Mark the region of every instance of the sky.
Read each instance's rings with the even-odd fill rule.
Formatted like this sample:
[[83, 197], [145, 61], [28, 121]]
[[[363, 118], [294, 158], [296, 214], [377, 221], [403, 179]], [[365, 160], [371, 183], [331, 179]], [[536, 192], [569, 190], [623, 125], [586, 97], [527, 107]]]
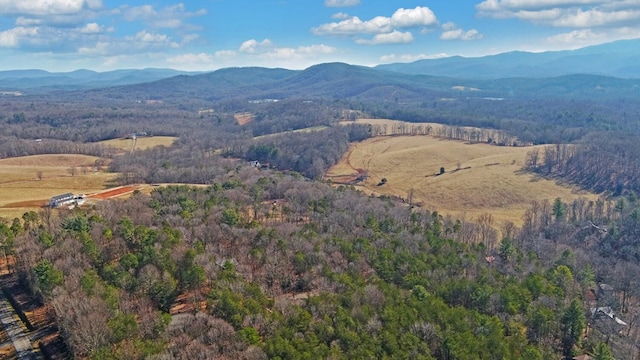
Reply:
[[41, 69], [56, 72], [84, 69], [99, 71], [139, 68], [169, 68], [194, 71], [210, 71], [222, 68], [254, 66], [274, 68], [303, 69], [315, 64], [333, 62], [370, 66], [387, 63], [453, 56], [475, 57], [517, 50], [534, 52], [571, 49], [623, 39], [640, 38], [640, 0], [443, 0], [421, 1], [398, 0], [196, 0], [179, 2], [164, 0], [0, 0], [0, 70]]

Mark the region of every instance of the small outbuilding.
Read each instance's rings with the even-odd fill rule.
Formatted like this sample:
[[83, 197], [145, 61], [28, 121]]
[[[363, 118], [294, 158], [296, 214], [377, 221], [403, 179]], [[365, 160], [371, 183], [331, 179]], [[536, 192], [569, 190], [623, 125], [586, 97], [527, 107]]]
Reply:
[[50, 207], [54, 208], [73, 203], [75, 200], [73, 193], [65, 193], [67, 194], [58, 195], [51, 198], [49, 204]]

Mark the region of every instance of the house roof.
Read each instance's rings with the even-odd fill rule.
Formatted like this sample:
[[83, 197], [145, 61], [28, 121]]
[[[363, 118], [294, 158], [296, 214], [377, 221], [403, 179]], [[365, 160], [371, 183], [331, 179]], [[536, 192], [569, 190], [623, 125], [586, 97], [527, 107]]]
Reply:
[[51, 201], [65, 200], [66, 199], [73, 198], [73, 193], [67, 193], [65, 194], [54, 196], [51, 198]]

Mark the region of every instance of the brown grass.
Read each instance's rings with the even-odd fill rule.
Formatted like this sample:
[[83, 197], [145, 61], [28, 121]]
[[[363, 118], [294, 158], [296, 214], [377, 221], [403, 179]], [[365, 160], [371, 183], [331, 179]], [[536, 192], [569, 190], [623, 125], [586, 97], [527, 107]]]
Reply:
[[[77, 194], [87, 194], [105, 189], [108, 182], [112, 182], [118, 174], [101, 171], [93, 172], [93, 166], [97, 157], [82, 155], [35, 155], [0, 160], [0, 217], [19, 217], [26, 211], [37, 210], [43, 205], [48, 203], [50, 197], [64, 193], [71, 192]], [[42, 179], [37, 175], [40, 171], [42, 175]], [[75, 175], [71, 175], [72, 169], [75, 171]]]
[[[154, 136], [150, 137], [138, 137], [136, 140], [136, 146], [134, 150], [143, 150], [151, 148], [158, 146], [164, 146], [168, 147], [172, 145], [177, 139], [176, 137], [166, 136]], [[131, 151], [133, 141], [134, 140], [130, 139], [119, 138], [117, 139], [106, 140], [98, 143], [110, 146], [123, 151]]]
[[[567, 202], [579, 197], [597, 198], [595, 196], [521, 171], [526, 154], [533, 147], [501, 147], [484, 144], [467, 144], [459, 141], [443, 140], [428, 136], [399, 136], [395, 137], [378, 137], [353, 145], [349, 153], [327, 173], [327, 179], [339, 179], [349, 175], [354, 176], [363, 171], [368, 174], [368, 179], [356, 187], [368, 193], [400, 196], [406, 200], [412, 190], [414, 201], [429, 209], [459, 217], [463, 216], [474, 218], [489, 211], [499, 223], [506, 220], [520, 224], [525, 210], [529, 207], [532, 200], [552, 200], [558, 197]], [[378, 187], [381, 178], [387, 178], [387, 184]], [[444, 167], [446, 172], [439, 176], [440, 167]]]

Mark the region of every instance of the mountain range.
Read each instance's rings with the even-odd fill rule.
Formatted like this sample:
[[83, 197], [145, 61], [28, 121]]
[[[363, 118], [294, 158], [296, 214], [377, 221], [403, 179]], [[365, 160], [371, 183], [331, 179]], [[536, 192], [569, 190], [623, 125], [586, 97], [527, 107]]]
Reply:
[[225, 99], [278, 99], [298, 97], [419, 102], [428, 97], [467, 97], [500, 99], [504, 98], [561, 96], [567, 98], [638, 98], [640, 94], [640, 39], [614, 42], [575, 50], [538, 53], [514, 52], [475, 58], [454, 57], [366, 67], [340, 63], [328, 63], [315, 65], [303, 70], [295, 70], [252, 67], [226, 68], [211, 72], [186, 72], [169, 69], [136, 69], [99, 72], [84, 70], [62, 73], [53, 73], [41, 70], [0, 71], [0, 92], [7, 94], [16, 91], [27, 93], [41, 93], [54, 90], [83, 91], [86, 96], [104, 96], [117, 99], [150, 100], [190, 100], [207, 102]]
[[148, 69], [125, 69], [103, 72], [98, 72], [90, 70], [82, 69], [70, 72], [52, 72], [36, 69], [0, 71], [0, 91], [11, 91], [28, 90], [32, 92], [38, 92], [54, 90], [75, 90], [132, 84], [148, 82], [184, 74], [195, 75], [199, 72], [188, 72], [170, 69], [146, 68]]
[[634, 40], [624, 40], [573, 50], [534, 53], [517, 51], [482, 57], [468, 58], [458, 56], [435, 59], [428, 59], [420, 60], [410, 63], [397, 63], [380, 65], [375, 68], [411, 74], [417, 74], [482, 79], [491, 79], [515, 77], [541, 78], [577, 74], [589, 74], [625, 78], [640, 78], [640, 39]]

